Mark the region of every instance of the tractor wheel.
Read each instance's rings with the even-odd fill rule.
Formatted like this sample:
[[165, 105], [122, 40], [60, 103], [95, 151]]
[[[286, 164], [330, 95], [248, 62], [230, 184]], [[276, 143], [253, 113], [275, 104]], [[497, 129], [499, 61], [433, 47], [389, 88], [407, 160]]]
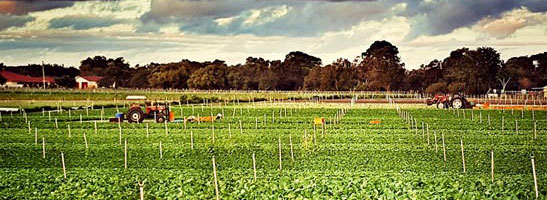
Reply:
[[451, 104], [454, 109], [460, 109], [464, 108], [465, 104], [464, 106], [464, 102], [463, 99], [459, 98], [454, 98], [451, 103]]
[[144, 119], [144, 114], [142, 110], [138, 108], [136, 109], [130, 109], [127, 115], [127, 118], [128, 122], [133, 123], [142, 123], [142, 122]]
[[440, 103], [440, 102], [436, 104], [436, 108], [440, 109], [444, 109], [444, 103]]
[[165, 121], [166, 120], [164, 115], [158, 115], [156, 118], [156, 122], [159, 123], [164, 123]]

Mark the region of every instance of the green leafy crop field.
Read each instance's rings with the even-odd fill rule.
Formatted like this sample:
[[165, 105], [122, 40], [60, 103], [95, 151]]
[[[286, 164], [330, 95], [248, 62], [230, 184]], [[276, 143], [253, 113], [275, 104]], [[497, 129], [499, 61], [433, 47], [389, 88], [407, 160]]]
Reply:
[[[144, 199], [216, 199], [215, 184], [218, 184], [219, 199], [536, 199], [536, 194], [532, 164], [534, 160], [539, 200], [547, 198], [547, 117], [545, 112], [520, 111], [439, 110], [405, 106], [386, 105], [382, 106], [338, 104], [286, 103], [264, 101], [259, 103], [196, 105], [172, 105], [178, 118], [190, 116], [206, 116], [222, 113], [226, 117], [213, 123], [177, 123], [159, 124], [148, 121], [140, 124], [120, 123], [109, 123], [104, 120], [117, 112], [115, 108], [56, 112], [18, 113], [2, 113], [0, 127], [0, 199], [139, 199], [139, 182], [144, 181]], [[314, 117], [325, 117], [326, 124], [313, 126]], [[217, 179], [215, 183], [213, 167], [213, 156], [215, 160]], [[61, 152], [64, 157], [66, 174], [64, 178]], [[492, 157], [494, 161], [494, 172], [492, 177]], [[256, 175], [254, 179], [253, 156]], [[377, 125], [370, 121], [381, 121]]]

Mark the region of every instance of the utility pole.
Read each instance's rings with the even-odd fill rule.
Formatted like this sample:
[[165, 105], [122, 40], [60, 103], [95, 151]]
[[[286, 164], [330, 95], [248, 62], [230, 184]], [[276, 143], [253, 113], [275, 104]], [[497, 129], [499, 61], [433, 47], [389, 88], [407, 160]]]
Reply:
[[42, 60], [42, 72], [43, 78], [42, 76], [43, 80], [43, 88], [45, 91], [46, 87], [46, 83], [45, 74], [44, 63]]

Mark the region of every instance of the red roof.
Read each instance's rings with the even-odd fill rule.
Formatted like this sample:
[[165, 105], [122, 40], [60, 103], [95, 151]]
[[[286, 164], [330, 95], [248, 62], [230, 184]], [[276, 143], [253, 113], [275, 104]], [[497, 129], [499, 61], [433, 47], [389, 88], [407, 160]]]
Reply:
[[82, 78], [87, 80], [90, 81], [96, 82], [100, 81], [103, 77], [99, 76], [81, 76]]
[[[33, 77], [19, 74], [3, 70], [4, 71], [0, 71], [0, 75], [6, 79], [8, 83], [9, 82], [13, 82], [32, 83], [42, 83], [43, 81], [43, 77]], [[51, 83], [55, 83], [54, 78], [49, 76], [46, 76], [45, 79], [46, 82]]]

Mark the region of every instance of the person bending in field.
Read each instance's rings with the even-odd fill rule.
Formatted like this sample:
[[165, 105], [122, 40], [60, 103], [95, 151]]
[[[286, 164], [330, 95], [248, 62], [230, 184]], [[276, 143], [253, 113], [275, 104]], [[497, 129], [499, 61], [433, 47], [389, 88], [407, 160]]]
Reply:
[[219, 113], [215, 116], [213, 116], [199, 117], [199, 118], [195, 116], [190, 116], [185, 120], [188, 122], [212, 122], [220, 119], [223, 118], [223, 115]]

